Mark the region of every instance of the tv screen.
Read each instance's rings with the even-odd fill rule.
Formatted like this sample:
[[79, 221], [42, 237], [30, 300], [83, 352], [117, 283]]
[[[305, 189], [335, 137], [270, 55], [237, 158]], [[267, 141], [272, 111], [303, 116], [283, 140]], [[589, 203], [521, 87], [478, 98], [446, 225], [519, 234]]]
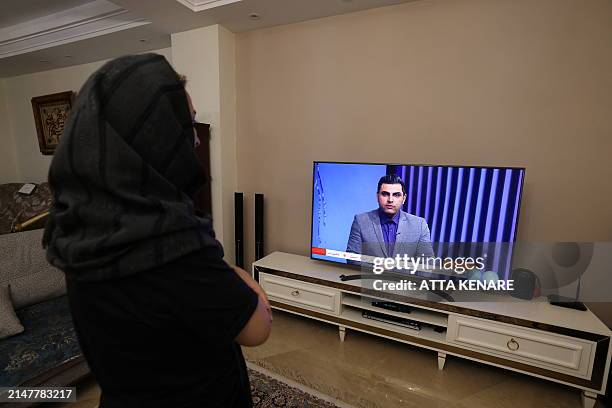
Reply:
[[368, 257], [393, 257], [399, 254], [418, 256], [457, 257], [471, 255], [484, 255], [484, 269], [494, 271], [500, 279], [508, 279], [512, 251], [507, 249], [515, 240], [525, 168], [380, 164], [325, 162], [315, 162], [313, 166], [311, 258], [358, 265]]

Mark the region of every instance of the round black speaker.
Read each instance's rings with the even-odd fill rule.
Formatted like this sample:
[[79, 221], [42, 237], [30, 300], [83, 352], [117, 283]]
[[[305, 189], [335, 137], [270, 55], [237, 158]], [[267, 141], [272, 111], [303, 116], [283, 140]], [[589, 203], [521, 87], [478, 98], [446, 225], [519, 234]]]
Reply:
[[535, 291], [538, 286], [538, 279], [535, 274], [531, 271], [527, 269], [522, 268], [518, 268], [513, 270], [511, 274], [510, 279], [514, 281], [514, 290], [510, 292], [512, 296], [518, 298], [528, 300], [533, 299]]

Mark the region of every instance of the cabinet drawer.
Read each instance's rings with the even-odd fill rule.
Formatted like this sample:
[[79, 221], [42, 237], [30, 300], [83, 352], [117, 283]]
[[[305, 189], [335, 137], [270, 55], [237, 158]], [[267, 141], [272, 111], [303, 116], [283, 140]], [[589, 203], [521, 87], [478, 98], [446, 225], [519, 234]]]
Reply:
[[340, 292], [333, 289], [318, 285], [299, 281], [287, 278], [261, 273], [259, 276], [260, 284], [267, 294], [270, 299], [317, 311], [321, 311], [330, 314], [339, 315], [340, 307]]
[[518, 327], [506, 324], [454, 315], [450, 315], [447, 335], [447, 339], [449, 343], [509, 359], [587, 379], [591, 376], [590, 367], [594, 352], [594, 343], [590, 341], [559, 335], [538, 330]]

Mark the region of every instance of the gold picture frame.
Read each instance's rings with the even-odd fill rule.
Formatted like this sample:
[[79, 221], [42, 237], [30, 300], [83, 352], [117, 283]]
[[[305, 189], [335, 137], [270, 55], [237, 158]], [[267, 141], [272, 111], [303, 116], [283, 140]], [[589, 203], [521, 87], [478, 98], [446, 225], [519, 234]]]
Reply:
[[39, 145], [40, 150], [43, 155], [52, 155], [58, 145], [66, 123], [69, 117], [74, 97], [74, 92], [70, 91], [46, 95], [32, 98], [31, 100]]

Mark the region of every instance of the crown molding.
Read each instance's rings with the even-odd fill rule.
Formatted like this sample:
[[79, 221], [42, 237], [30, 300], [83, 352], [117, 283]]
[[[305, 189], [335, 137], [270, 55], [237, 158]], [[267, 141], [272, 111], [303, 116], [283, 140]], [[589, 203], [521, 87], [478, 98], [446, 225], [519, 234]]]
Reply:
[[214, 8], [219, 7], [238, 2], [243, 0], [175, 0], [177, 1], [190, 9], [195, 12], [198, 12]]
[[105, 0], [96, 0], [73, 8], [22, 23], [0, 29], [0, 59], [14, 56], [106, 34], [145, 25], [151, 23], [136, 16], [131, 12]]

